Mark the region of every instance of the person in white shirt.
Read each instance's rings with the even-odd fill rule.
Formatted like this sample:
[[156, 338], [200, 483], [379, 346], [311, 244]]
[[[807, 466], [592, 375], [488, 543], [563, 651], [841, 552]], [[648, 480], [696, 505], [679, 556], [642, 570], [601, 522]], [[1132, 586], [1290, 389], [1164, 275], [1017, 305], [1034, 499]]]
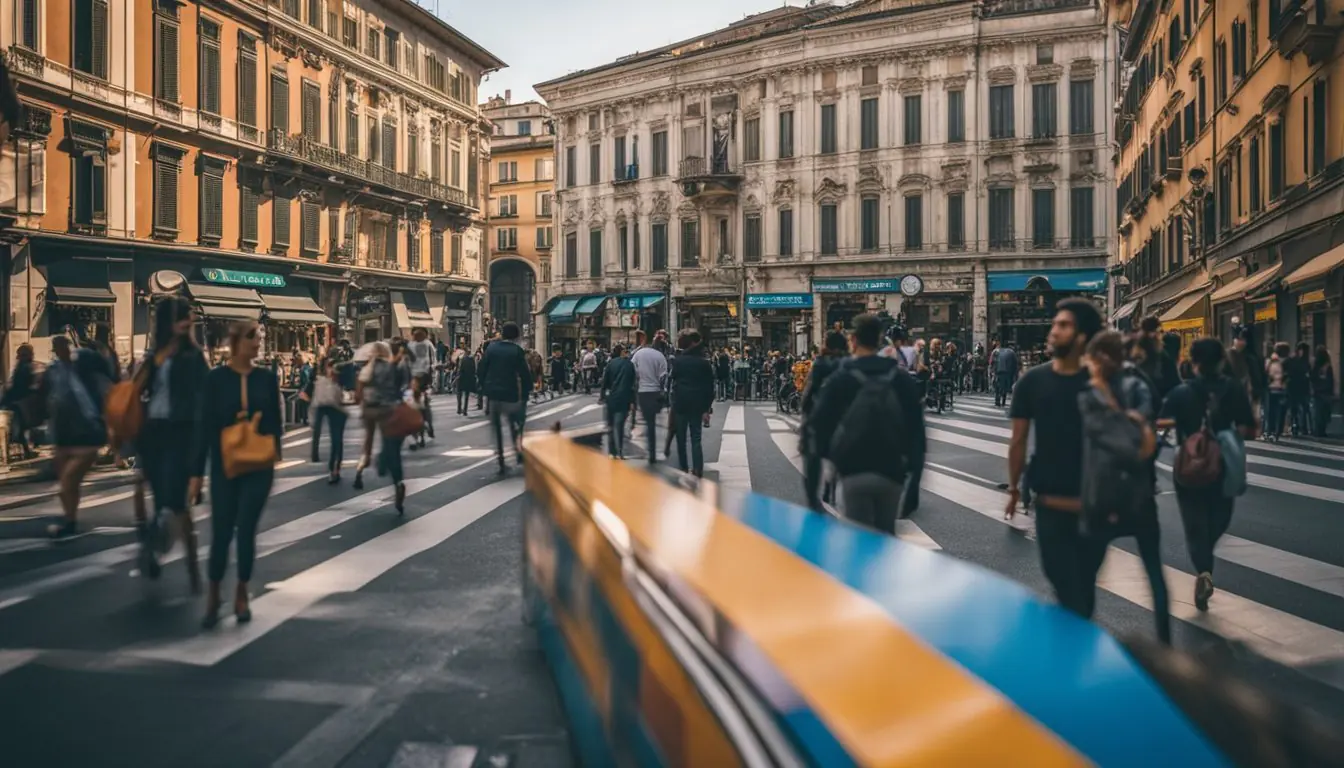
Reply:
[[[346, 407], [344, 403], [344, 391], [340, 383], [334, 359], [328, 358], [322, 361], [319, 376], [315, 381], [311, 404], [317, 414], [316, 424], [320, 425], [325, 422], [329, 426], [330, 452], [328, 463], [330, 485], [340, 483], [340, 468], [343, 461], [343, 435], [347, 419]], [[319, 427], [314, 430], [313, 443], [313, 457], [316, 462], [321, 432]]]
[[429, 393], [432, 387], [432, 374], [437, 352], [434, 344], [428, 340], [428, 332], [423, 328], [415, 328], [412, 333], [412, 340], [405, 346], [411, 355], [412, 390], [414, 399], [424, 417], [424, 428], [418, 436], [418, 442], [413, 441], [410, 450], [425, 446], [426, 433], [430, 439], [434, 437]]
[[637, 385], [636, 401], [644, 420], [647, 438], [648, 460], [650, 464], [656, 463], [657, 455], [656, 425], [658, 416], [664, 404], [665, 392], [665, 385], [669, 370], [667, 356], [666, 343], [658, 339], [653, 345], [639, 348], [631, 358], [636, 371]]
[[580, 357], [580, 372], [582, 377], [584, 390], [585, 394], [589, 394], [595, 381], [598, 365], [594, 342], [590, 341]]

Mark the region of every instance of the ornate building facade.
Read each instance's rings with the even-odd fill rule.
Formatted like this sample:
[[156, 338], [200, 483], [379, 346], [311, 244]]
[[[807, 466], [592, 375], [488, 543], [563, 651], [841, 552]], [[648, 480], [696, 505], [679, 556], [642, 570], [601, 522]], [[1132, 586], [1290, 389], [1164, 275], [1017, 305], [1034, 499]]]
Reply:
[[624, 340], [638, 327], [699, 328], [717, 345], [740, 342], [796, 351], [821, 341], [823, 330], [865, 311], [887, 311], [919, 335], [982, 343], [997, 336], [1031, 348], [1043, 341], [1052, 305], [1064, 295], [1087, 295], [1103, 300], [1114, 211], [1106, 94], [1112, 91], [1114, 37], [1108, 37], [1105, 11], [1084, 0], [957, 2], [866, 1], [842, 6], [816, 5], [767, 11], [710, 34], [535, 86], [554, 112], [557, 129], [557, 253], [539, 317], [543, 340], [571, 343], [586, 338]]
[[481, 76], [504, 63], [428, 12], [409, 2], [177, 0], [2, 0], [0, 36], [26, 114], [0, 157], [0, 209], [14, 215], [24, 240], [10, 252], [4, 276], [5, 360], [19, 343], [32, 343], [43, 360], [52, 334], [71, 332], [106, 342], [125, 359], [145, 348], [150, 298], [158, 292], [181, 292], [194, 300], [203, 318], [202, 342], [215, 346], [228, 319], [253, 316], [267, 324], [267, 353], [315, 350], [344, 335], [357, 343], [425, 327], [448, 334], [471, 334], [479, 325], [484, 286], [480, 196], [476, 189], [483, 131], [475, 93]]

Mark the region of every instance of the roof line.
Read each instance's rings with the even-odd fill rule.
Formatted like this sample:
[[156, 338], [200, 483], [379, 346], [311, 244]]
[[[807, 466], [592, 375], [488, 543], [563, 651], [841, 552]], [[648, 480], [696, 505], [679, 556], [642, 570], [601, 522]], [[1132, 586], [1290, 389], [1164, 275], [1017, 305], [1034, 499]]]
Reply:
[[508, 67], [507, 63], [493, 54], [444, 20], [412, 0], [402, 0], [400, 5], [407, 7], [438, 24], [445, 31], [468, 49], [468, 54], [475, 54], [475, 61], [485, 66], [482, 75], [486, 74]]

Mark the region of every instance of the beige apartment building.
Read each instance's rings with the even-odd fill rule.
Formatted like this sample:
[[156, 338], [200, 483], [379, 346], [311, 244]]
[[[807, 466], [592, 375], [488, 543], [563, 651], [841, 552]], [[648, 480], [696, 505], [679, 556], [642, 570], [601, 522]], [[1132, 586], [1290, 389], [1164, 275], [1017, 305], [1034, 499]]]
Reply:
[[1158, 314], [1164, 327], [1189, 339], [1209, 333], [1228, 341], [1236, 326], [1253, 325], [1257, 346], [1280, 340], [1326, 346], [1337, 366], [1341, 356], [1340, 307], [1344, 260], [1344, 134], [1338, 129], [1344, 86], [1339, 59], [1344, 1], [1220, 0], [1216, 4], [1194, 0], [1129, 0], [1116, 5], [1128, 33], [1121, 51], [1124, 70], [1114, 112], [1119, 150], [1118, 255], [1129, 293], [1114, 317], [1121, 324], [1145, 314]]
[[475, 98], [481, 76], [504, 63], [413, 2], [174, 0], [2, 0], [0, 35], [25, 115], [0, 156], [0, 210], [14, 216], [23, 239], [3, 257], [4, 357], [8, 363], [17, 344], [31, 342], [44, 360], [52, 334], [71, 332], [108, 342], [125, 360], [145, 347], [151, 297], [170, 290], [190, 296], [201, 312], [203, 343], [216, 346], [228, 321], [251, 316], [267, 325], [267, 352], [314, 351], [343, 336], [359, 343], [424, 327], [449, 336], [479, 336], [484, 287], [481, 207], [477, 187], [482, 125]]

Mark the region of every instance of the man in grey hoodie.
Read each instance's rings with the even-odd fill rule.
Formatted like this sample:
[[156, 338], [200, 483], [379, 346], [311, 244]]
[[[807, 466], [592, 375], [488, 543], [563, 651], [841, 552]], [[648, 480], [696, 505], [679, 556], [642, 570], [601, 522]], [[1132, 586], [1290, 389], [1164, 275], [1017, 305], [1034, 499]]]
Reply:
[[637, 377], [637, 389], [636, 402], [644, 420], [647, 436], [648, 462], [653, 465], [657, 460], [657, 451], [656, 428], [658, 416], [664, 405], [665, 393], [664, 389], [669, 369], [667, 357], [666, 343], [659, 338], [653, 345], [642, 347], [635, 352], [631, 359]]

